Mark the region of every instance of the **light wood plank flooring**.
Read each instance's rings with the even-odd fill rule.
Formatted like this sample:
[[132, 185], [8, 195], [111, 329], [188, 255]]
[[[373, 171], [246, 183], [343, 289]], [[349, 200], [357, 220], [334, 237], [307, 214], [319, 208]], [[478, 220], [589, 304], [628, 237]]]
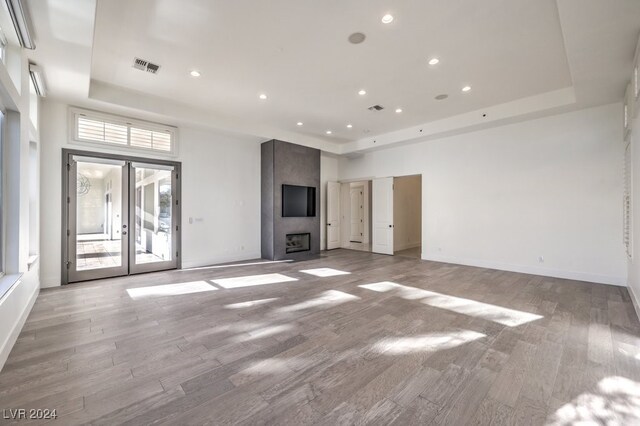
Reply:
[[27, 408], [57, 409], [58, 419], [47, 424], [327, 424], [493, 424], [572, 424], [578, 422], [637, 424], [640, 420], [640, 326], [625, 288], [336, 249], [310, 261], [222, 267], [151, 274], [79, 284], [42, 291], [0, 377], [0, 408]]

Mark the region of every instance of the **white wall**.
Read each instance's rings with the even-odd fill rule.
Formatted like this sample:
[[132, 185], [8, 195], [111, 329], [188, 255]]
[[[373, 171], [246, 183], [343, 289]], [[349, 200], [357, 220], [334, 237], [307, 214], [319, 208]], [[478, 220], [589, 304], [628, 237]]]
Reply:
[[418, 174], [423, 175], [422, 198], [423, 258], [427, 259], [613, 284], [624, 285], [626, 281], [626, 264], [622, 240], [622, 171], [623, 151], [621, 121], [622, 104], [612, 104], [501, 127], [369, 153], [354, 159], [341, 158], [339, 166], [339, 179], [350, 179]]
[[[179, 156], [176, 161], [182, 161], [182, 263], [184, 268], [260, 257], [260, 153], [259, 140], [253, 137], [231, 136], [194, 128], [181, 127], [179, 135]], [[69, 144], [67, 111], [68, 105], [48, 100], [42, 103], [41, 118], [42, 139], [41, 166], [41, 203], [43, 213], [41, 219], [41, 281], [43, 287], [60, 286], [61, 250], [61, 148], [70, 148], [97, 151], [106, 151], [99, 148]]]
[[421, 224], [422, 220], [421, 211], [421, 184], [422, 178], [419, 174], [414, 176], [394, 177], [394, 251], [399, 251], [420, 246], [421, 242]]
[[631, 237], [633, 258], [628, 260], [628, 285], [630, 293], [635, 305], [637, 314], [640, 318], [640, 113], [633, 123], [633, 132], [631, 136], [632, 168], [631, 196], [632, 204], [632, 216], [631, 220], [632, 226], [632, 233]]
[[320, 202], [320, 228], [321, 242], [320, 246], [321, 250], [326, 250], [326, 216], [327, 218], [326, 204], [327, 182], [332, 181], [338, 181], [338, 157], [322, 152], [321, 156], [321, 169], [320, 173], [321, 177]]

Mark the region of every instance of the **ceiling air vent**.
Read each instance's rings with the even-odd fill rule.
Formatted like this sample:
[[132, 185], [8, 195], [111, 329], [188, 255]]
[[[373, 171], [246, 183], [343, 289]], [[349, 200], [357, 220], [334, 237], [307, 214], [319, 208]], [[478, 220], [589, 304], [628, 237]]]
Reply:
[[133, 67], [139, 70], [144, 71], [151, 72], [149, 73], [156, 74], [161, 66], [154, 64], [146, 60], [139, 58], [134, 58], [134, 60]]
[[380, 105], [374, 105], [367, 108], [371, 111], [380, 111], [384, 109], [385, 108]]

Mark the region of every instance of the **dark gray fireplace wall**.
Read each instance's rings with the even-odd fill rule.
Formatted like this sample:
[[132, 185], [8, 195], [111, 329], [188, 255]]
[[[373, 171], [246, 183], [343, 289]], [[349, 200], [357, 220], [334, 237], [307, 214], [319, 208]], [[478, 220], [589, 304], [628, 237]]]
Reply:
[[[261, 226], [261, 237], [262, 257], [269, 260], [298, 259], [320, 254], [320, 150], [276, 140], [272, 140], [262, 144], [261, 171], [261, 195], [262, 199]], [[282, 184], [316, 187], [316, 217], [282, 217]], [[286, 254], [285, 244], [286, 234], [303, 233], [311, 233], [311, 242], [309, 251]]]

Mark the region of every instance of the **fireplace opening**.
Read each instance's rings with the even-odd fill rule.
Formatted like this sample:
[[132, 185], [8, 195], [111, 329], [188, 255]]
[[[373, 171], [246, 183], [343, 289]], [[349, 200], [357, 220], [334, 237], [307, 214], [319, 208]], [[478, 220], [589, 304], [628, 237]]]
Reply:
[[291, 253], [305, 251], [310, 251], [310, 233], [299, 233], [297, 234], [286, 234], [286, 253]]

